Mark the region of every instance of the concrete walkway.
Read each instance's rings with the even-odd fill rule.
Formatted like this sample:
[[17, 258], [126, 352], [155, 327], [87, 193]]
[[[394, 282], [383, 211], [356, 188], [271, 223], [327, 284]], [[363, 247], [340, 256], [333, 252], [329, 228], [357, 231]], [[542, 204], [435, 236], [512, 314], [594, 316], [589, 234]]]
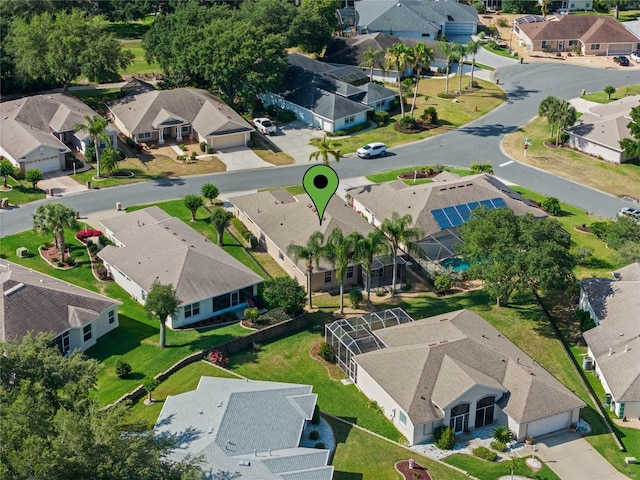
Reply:
[[621, 480], [627, 478], [606, 461], [587, 441], [578, 434], [566, 431], [541, 437], [536, 444], [537, 456], [544, 462], [563, 480], [572, 480], [576, 479], [587, 480]]

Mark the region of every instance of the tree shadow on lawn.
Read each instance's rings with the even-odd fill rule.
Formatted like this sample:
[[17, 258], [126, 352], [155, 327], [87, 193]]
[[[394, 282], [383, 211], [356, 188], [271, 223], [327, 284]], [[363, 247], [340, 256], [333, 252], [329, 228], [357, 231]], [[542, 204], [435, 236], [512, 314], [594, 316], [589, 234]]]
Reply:
[[334, 474], [333, 479], [336, 480], [361, 480], [363, 479], [363, 475], [362, 473], [352, 472], [346, 472], [335, 470], [334, 469]]
[[[172, 343], [171, 340], [170, 332], [168, 332], [168, 337], [167, 348], [177, 348], [190, 346], [194, 352], [200, 350], [214, 348], [218, 345], [225, 343], [236, 338], [236, 336], [227, 333], [219, 335], [200, 336], [196, 340], [179, 343]], [[200, 332], [208, 332], [221, 327], [212, 327], [212, 328], [200, 330]]]
[[[326, 420], [328, 420], [332, 428], [336, 442], [336, 444], [341, 443], [345, 444], [353, 427], [352, 425], [330, 418]], [[338, 417], [346, 422], [351, 422], [349, 423], [355, 424], [358, 418], [352, 417]]]
[[113, 330], [100, 338], [95, 345], [86, 351], [87, 355], [102, 362], [112, 356], [123, 355], [140, 346], [144, 340], [157, 334], [158, 330], [146, 324], [137, 321], [123, 314], [118, 314], [119, 327]]
[[516, 314], [520, 319], [534, 323], [533, 328], [535, 332], [544, 337], [551, 338], [556, 338], [555, 333], [550, 323], [539, 308], [533, 301], [530, 296], [521, 295], [523, 296], [516, 296], [507, 307], [501, 307], [511, 309], [517, 312]]
[[616, 268], [616, 266], [604, 259], [591, 256], [584, 262], [583, 266], [586, 268], [602, 270], [612, 270]]

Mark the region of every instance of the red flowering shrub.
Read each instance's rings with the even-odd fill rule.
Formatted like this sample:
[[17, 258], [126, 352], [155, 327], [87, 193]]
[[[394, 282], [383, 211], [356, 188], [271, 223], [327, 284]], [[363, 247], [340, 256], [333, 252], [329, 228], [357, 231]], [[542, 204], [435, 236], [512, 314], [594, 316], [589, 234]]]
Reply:
[[223, 368], [227, 367], [229, 360], [225, 353], [218, 349], [210, 350], [209, 357], [209, 361], [215, 365]]
[[86, 239], [90, 237], [98, 237], [103, 234], [102, 233], [101, 231], [93, 229], [89, 229], [78, 232], [75, 237], [82, 242], [86, 244]]

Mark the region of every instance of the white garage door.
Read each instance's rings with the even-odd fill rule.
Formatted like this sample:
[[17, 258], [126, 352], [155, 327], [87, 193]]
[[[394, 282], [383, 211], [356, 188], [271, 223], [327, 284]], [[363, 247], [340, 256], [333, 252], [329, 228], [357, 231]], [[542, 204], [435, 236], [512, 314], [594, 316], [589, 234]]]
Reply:
[[532, 437], [536, 437], [566, 428], [570, 427], [571, 411], [529, 423], [527, 430], [527, 436]]
[[59, 156], [47, 158], [36, 160], [30, 160], [24, 162], [24, 166], [25, 172], [32, 169], [38, 169], [44, 173], [59, 170], [61, 170]]
[[474, 25], [471, 23], [445, 23], [444, 35], [472, 35], [474, 32]]
[[213, 137], [213, 148], [220, 150], [233, 147], [244, 146], [244, 133], [238, 133], [238, 134], [219, 136]]

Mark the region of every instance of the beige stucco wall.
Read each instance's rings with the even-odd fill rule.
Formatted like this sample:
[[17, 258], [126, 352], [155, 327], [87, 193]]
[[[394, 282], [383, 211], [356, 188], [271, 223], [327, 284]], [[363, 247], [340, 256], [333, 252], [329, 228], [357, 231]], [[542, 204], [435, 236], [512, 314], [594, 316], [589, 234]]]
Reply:
[[569, 132], [569, 142], [570, 146], [586, 153], [603, 159], [611, 162], [618, 163], [622, 163], [622, 152], [612, 147], [595, 143], [583, 137], [572, 134]]

